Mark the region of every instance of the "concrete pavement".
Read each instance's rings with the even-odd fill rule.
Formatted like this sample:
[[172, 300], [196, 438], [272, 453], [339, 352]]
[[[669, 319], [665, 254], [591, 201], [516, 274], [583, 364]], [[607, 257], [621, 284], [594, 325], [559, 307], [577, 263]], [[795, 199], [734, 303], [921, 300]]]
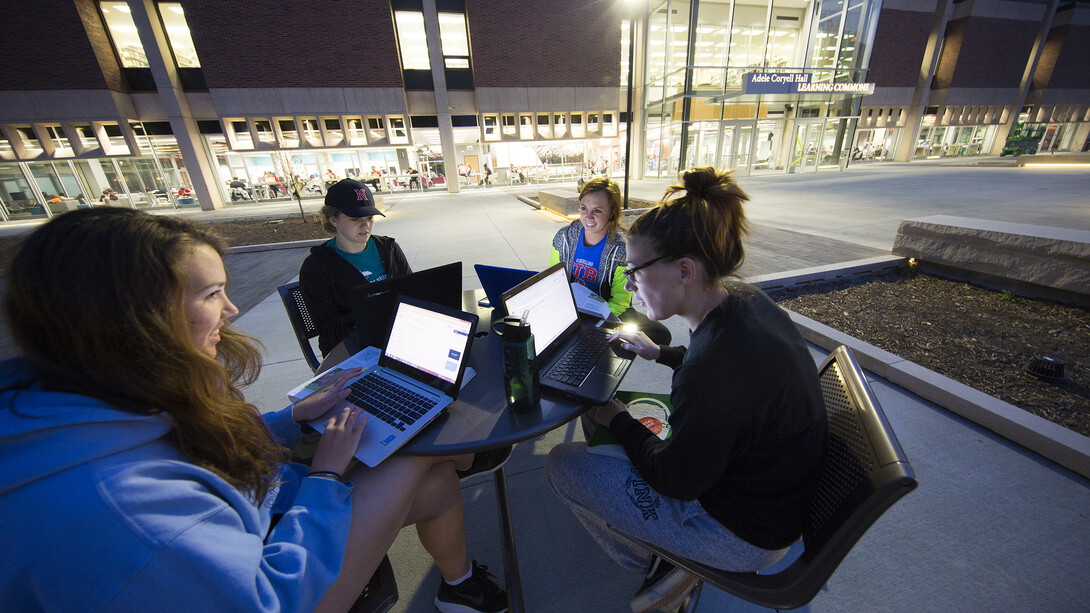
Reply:
[[[920, 487], [886, 513], [862, 539], [810, 606], [813, 611], [1070, 611], [1090, 609], [1090, 525], [1090, 482], [882, 380], [871, 377], [872, 386], [919, 477]], [[740, 180], [753, 199], [746, 211], [755, 227], [747, 246], [746, 276], [788, 271], [889, 253], [899, 219], [937, 213], [1090, 230], [1090, 209], [1085, 195], [1090, 176], [1085, 169], [1004, 168], [934, 163], [853, 166], [843, 173], [749, 177]], [[543, 474], [544, 456], [557, 442], [582, 439], [579, 428], [573, 424], [517, 446], [506, 468], [527, 608], [530, 612], [624, 611], [641, 578], [621, 572], [596, 546], [550, 490]], [[387, 217], [378, 221], [375, 232], [396, 236], [415, 270], [461, 259], [464, 288], [480, 287], [471, 267], [475, 263], [540, 269], [547, 261], [549, 240], [564, 222], [517, 201], [515, 193], [534, 193], [536, 186], [387, 197]], [[265, 411], [285, 405], [287, 390], [310, 376], [274, 287], [295, 277], [307, 249], [228, 256], [232, 278], [248, 280], [235, 300], [254, 304], [237, 319], [238, 326], [264, 343], [266, 350], [262, 376], [245, 394]], [[393, 611], [430, 612], [440, 576], [408, 527], [390, 550], [401, 596]], [[503, 578], [492, 484], [484, 476], [463, 484], [469, 554]], [[624, 389], [660, 392], [669, 388], [669, 370], [639, 361], [625, 381]], [[258, 215], [298, 209], [293, 204], [238, 207], [216, 212], [182, 211], [198, 219]], [[755, 609], [706, 587], [698, 611], [712, 612]], [[631, 195], [657, 201], [668, 181], [633, 181]], [[667, 322], [677, 343], [688, 342], [685, 326], [676, 318]]]
[[[1085, 511], [1090, 507], [1090, 482], [905, 391], [872, 376], [872, 385], [920, 479], [920, 487], [883, 516], [861, 541], [809, 608], [818, 611], [1079, 610], [1090, 608], [1090, 532]], [[901, 164], [851, 169], [827, 175], [744, 178], [741, 182], [753, 198], [747, 211], [755, 227], [747, 249], [747, 274], [782, 272], [889, 252], [900, 218], [940, 213], [1018, 222], [1090, 229], [1090, 210], [1083, 195], [1089, 175], [1082, 169], [1021, 169], [919, 164]], [[543, 474], [544, 455], [557, 442], [582, 439], [574, 424], [518, 445], [506, 469], [528, 611], [624, 611], [640, 579], [617, 570], [552, 494]], [[511, 197], [525, 188], [468, 191], [458, 195], [428, 194], [389, 199], [388, 217], [377, 222], [376, 232], [397, 237], [415, 270], [461, 259], [465, 288], [480, 287], [471, 269], [475, 262], [540, 269], [546, 262], [549, 239], [564, 223]], [[284, 405], [285, 391], [309, 375], [276, 294], [270, 294], [237, 321], [242, 328], [267, 344], [264, 374], [246, 395], [267, 411]], [[408, 527], [390, 550], [402, 598], [393, 611], [430, 612], [440, 576]], [[482, 477], [463, 484], [470, 554], [503, 578], [492, 484]], [[641, 361], [627, 378], [624, 388], [651, 392], [669, 389], [669, 371]], [[708, 587], [697, 610], [711, 612], [755, 609]], [[632, 195], [657, 200], [667, 182], [634, 182]], [[687, 329], [676, 319], [667, 322], [677, 342], [687, 342]], [[262, 263], [241, 266], [243, 256], [229, 256], [228, 266], [244, 268], [252, 276]], [[292, 278], [297, 270], [278, 262], [279, 283]]]

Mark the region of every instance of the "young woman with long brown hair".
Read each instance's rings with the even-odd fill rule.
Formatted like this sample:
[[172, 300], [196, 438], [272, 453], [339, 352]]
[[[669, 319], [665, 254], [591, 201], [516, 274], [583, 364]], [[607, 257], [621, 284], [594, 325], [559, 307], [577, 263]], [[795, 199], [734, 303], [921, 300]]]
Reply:
[[[349, 464], [367, 420], [349, 404], [327, 423], [310, 468], [288, 462], [288, 449], [302, 434], [299, 424], [319, 417], [344, 402], [346, 382], [359, 371], [346, 371], [314, 395], [278, 412], [261, 415], [238, 388], [255, 380], [260, 358], [254, 342], [227, 323], [238, 311], [227, 297], [222, 241], [192, 222], [123, 209], [78, 210], [55, 218], [28, 237], [12, 263], [4, 306], [9, 328], [24, 357], [0, 363], [0, 508], [6, 529], [0, 547], [5, 569], [0, 576], [0, 602], [14, 610], [347, 611], [404, 524], [414, 524], [445, 579], [462, 587], [440, 589], [441, 611], [460, 590], [475, 590], [484, 603], [478, 610], [502, 611], [505, 596], [466, 555], [460, 488], [451, 458], [391, 458], [375, 469]], [[272, 515], [283, 515], [271, 532]]]
[[825, 452], [827, 426], [814, 360], [787, 314], [755, 287], [726, 279], [736, 274], [744, 255], [742, 241], [747, 225], [742, 205], [749, 198], [728, 173], [704, 167], [684, 174], [684, 184], [669, 189], [662, 203], [642, 215], [627, 231], [627, 288], [646, 305], [649, 317], [658, 321], [678, 314], [691, 328], [689, 346], [669, 347], [653, 343], [644, 333], [616, 333], [627, 349], [672, 368], [670, 436], [662, 442], [615, 401], [593, 410], [593, 419], [611, 429], [625, 451], [626, 459], [589, 453], [583, 443], [557, 445], [548, 456], [545, 470], [554, 490], [609, 555], [628, 570], [646, 570], [645, 582], [631, 604], [633, 611], [650, 611], [673, 605], [694, 583], [690, 575], [652, 556], [649, 551], [611, 529], [720, 569], [743, 572], [766, 568], [784, 556], [789, 546], [799, 537]]

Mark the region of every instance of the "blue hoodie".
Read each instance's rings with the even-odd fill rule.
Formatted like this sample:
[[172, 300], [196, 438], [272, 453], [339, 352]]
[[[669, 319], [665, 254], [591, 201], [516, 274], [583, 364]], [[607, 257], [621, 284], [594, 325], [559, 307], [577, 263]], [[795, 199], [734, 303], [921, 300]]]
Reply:
[[[19, 357], [0, 364], [0, 609], [15, 611], [312, 611], [339, 572], [349, 531], [351, 486], [327, 479], [307, 478], [305, 466], [283, 466], [282, 481], [259, 505], [217, 475], [188, 461], [169, 440], [170, 424], [162, 415], [134, 415], [85, 396], [43, 391], [30, 364]], [[278, 441], [289, 445], [302, 436], [288, 409], [264, 416]], [[268, 531], [273, 513], [285, 513], [272, 533]]]

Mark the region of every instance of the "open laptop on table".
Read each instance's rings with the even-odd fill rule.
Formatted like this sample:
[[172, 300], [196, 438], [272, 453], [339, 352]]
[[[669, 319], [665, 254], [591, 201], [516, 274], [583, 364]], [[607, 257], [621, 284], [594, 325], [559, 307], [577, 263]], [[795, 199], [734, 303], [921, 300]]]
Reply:
[[610, 331], [580, 323], [565, 264], [559, 262], [503, 293], [502, 297], [503, 305], [511, 315], [524, 316], [529, 321], [537, 353], [541, 385], [596, 404], [602, 404], [611, 399], [632, 363], [634, 353], [616, 349], [605, 342]]
[[[376, 365], [366, 371], [349, 385], [351, 391], [347, 401], [363, 409], [370, 416], [354, 456], [368, 466], [374, 467], [392, 454], [437, 417], [457, 396], [467, 367], [468, 357], [478, 319], [477, 315], [402, 295], [396, 300], [387, 342]], [[323, 431], [327, 420], [342, 409], [337, 407], [310, 424], [318, 430]]]
[[488, 305], [480, 305], [498, 309], [502, 312], [503, 307], [502, 296], [504, 292], [536, 274], [535, 271], [492, 266], [480, 264], [475, 264], [474, 268], [487, 297]]
[[384, 346], [398, 296], [403, 295], [439, 304], [459, 311], [462, 303], [462, 263], [460, 261], [397, 277], [393, 277], [371, 283], [367, 283], [351, 288], [349, 297], [352, 308], [355, 325], [353, 336], [359, 348]]

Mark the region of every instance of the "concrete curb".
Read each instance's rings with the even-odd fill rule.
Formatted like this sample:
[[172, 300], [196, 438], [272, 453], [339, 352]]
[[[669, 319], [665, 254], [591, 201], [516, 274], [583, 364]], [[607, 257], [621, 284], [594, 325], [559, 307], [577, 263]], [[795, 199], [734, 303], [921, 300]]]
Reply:
[[[807, 341], [829, 351], [840, 345], [847, 345], [855, 354], [861, 366], [874, 374], [1049, 460], [1084, 477], [1090, 478], [1090, 439], [1045, 419], [958, 382], [788, 309], [792, 319]], [[749, 281], [766, 290], [782, 288], [868, 274], [868, 259], [839, 265], [756, 277]], [[891, 267], [892, 261], [905, 258], [872, 258], [870, 274]]]
[[312, 239], [279, 243], [264, 244], [256, 245], [249, 245], [230, 247], [225, 250], [228, 255], [285, 249], [304, 248], [308, 248], [320, 245], [329, 241], [329, 237], [320, 239]]

